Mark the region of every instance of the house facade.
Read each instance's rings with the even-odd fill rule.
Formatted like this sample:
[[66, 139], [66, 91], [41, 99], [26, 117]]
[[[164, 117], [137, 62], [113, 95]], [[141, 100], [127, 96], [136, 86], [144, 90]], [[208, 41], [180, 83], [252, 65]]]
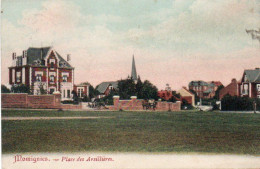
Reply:
[[81, 84], [77, 85], [74, 85], [74, 88], [73, 88], [75, 92], [76, 92], [78, 97], [80, 98], [84, 98], [85, 96], [88, 97], [89, 97], [89, 85], [85, 84]]
[[191, 81], [188, 86], [189, 86], [189, 90], [191, 90], [195, 91], [198, 97], [203, 98], [211, 98], [215, 96], [215, 93], [218, 87], [222, 85], [223, 84], [219, 81], [213, 81], [207, 82], [203, 81], [199, 80], [201, 81]]
[[189, 91], [186, 87], [182, 87], [177, 93], [179, 93], [181, 97], [181, 101], [183, 102], [184, 100], [189, 104], [193, 106], [195, 106], [195, 98], [194, 94]]
[[97, 90], [98, 90], [100, 94], [99, 93], [98, 98], [102, 98], [109, 95], [112, 90], [116, 91], [118, 88], [118, 82], [116, 81], [112, 81], [108, 82], [103, 82], [98, 85], [97, 86]]
[[72, 100], [72, 92], [74, 85], [74, 68], [69, 64], [70, 56], [68, 55], [66, 61], [54, 48], [50, 47], [36, 48], [31, 47], [26, 50], [24, 50], [22, 56], [16, 56], [16, 52], [12, 54], [12, 65], [9, 69], [9, 85], [16, 85], [23, 84], [30, 87], [32, 94], [37, 95], [41, 94], [41, 90], [45, 90], [47, 94], [51, 94], [54, 92], [59, 91], [61, 94], [61, 100]]
[[229, 84], [223, 88], [219, 91], [219, 99], [221, 100], [224, 96], [228, 94], [228, 95], [233, 96], [239, 96], [239, 87], [238, 83], [236, 79], [232, 79], [230, 84]]
[[242, 77], [241, 82], [239, 84], [239, 95], [242, 97], [259, 98], [260, 98], [260, 69], [258, 68], [251, 70], [245, 70]]

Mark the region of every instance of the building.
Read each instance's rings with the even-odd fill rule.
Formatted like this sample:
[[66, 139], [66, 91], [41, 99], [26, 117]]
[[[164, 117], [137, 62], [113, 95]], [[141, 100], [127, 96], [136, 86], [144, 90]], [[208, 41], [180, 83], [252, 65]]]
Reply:
[[184, 100], [189, 104], [193, 106], [195, 106], [195, 98], [194, 94], [189, 91], [186, 87], [182, 87], [177, 93], [179, 93], [181, 97], [181, 101], [183, 102]]
[[230, 84], [229, 84], [225, 87], [220, 90], [219, 93], [219, 100], [220, 100], [226, 95], [235, 96], [239, 96], [239, 87], [238, 83], [236, 79], [232, 79]]
[[189, 84], [189, 90], [191, 90], [195, 91], [198, 96], [198, 97], [203, 98], [211, 98], [215, 96], [215, 93], [218, 87], [222, 85], [223, 84], [219, 81], [212, 81], [208, 82], [202, 81], [191, 81]]
[[89, 84], [81, 84], [77, 85], [74, 85], [73, 91], [74, 90], [76, 92], [78, 97], [80, 98], [84, 98], [85, 96], [88, 97], [89, 97]]
[[164, 100], [170, 100], [173, 96], [171, 88], [168, 83], [167, 85], [166, 83], [166, 87], [165, 90], [158, 91], [157, 96], [158, 94], [158, 97]]
[[138, 79], [137, 77], [137, 73], [135, 63], [134, 55], [133, 54], [132, 64], [131, 77], [134, 81], [136, 84]]
[[241, 82], [240, 84], [239, 82], [239, 95], [242, 97], [259, 98], [260, 98], [260, 69], [258, 68], [257, 68], [253, 70], [245, 70], [242, 77]]
[[12, 65], [9, 69], [9, 85], [16, 85], [23, 84], [30, 87], [32, 94], [37, 95], [41, 94], [41, 89], [45, 90], [47, 94], [51, 94], [56, 91], [61, 92], [61, 100], [72, 100], [72, 91], [74, 87], [74, 67], [71, 66], [69, 62], [71, 57], [68, 54], [66, 60], [52, 47], [47, 47], [37, 48], [31, 47], [26, 50], [24, 50], [21, 56], [16, 56], [16, 52], [12, 54]]
[[98, 98], [102, 98], [109, 95], [112, 90], [116, 91], [118, 88], [118, 82], [116, 81], [112, 81], [108, 82], [103, 82], [98, 85], [97, 86], [97, 90], [98, 90], [100, 94], [99, 93]]

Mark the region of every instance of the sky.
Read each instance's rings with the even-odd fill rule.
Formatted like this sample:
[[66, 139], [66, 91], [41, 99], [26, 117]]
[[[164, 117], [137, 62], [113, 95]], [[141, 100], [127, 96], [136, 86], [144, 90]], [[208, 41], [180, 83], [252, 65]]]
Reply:
[[179, 0], [102, 0], [98, 1], [86, 0], [1, 0], [1, 58], [2, 64], [1, 68], [2, 84], [8, 84], [8, 68], [11, 64], [12, 53], [14, 52], [18, 55], [30, 47], [40, 47], [51, 46], [65, 58], [67, 54], [71, 54], [71, 63], [75, 68], [75, 83], [88, 82], [95, 86], [104, 81], [114, 81], [125, 78], [131, 74], [131, 62], [134, 54], [136, 64], [137, 74], [144, 80], [148, 80], [157, 86], [159, 90], [164, 89], [167, 83], [175, 90], [187, 85], [191, 80], [220, 81], [225, 85], [230, 84], [232, 77], [240, 80], [245, 69], [253, 69], [260, 66], [260, 42], [252, 39], [250, 35], [246, 33], [245, 29], [253, 29], [258, 30], [260, 26], [260, 0]]

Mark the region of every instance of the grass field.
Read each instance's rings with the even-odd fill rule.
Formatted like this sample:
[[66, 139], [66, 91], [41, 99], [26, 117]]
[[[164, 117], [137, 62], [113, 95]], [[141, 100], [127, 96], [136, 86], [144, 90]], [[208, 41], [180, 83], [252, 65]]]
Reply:
[[211, 112], [109, 112], [96, 112], [46, 111], [20, 110], [2, 110], [2, 117], [19, 117], [43, 116], [47, 117], [68, 116], [84, 116], [113, 117], [111, 118], [89, 119], [57, 120], [38, 120], [2, 121], [2, 153], [35, 152], [69, 152], [92, 151], [125, 152], [197, 152], [220, 153], [251, 154], [260, 155], [260, 114], [217, 113]]

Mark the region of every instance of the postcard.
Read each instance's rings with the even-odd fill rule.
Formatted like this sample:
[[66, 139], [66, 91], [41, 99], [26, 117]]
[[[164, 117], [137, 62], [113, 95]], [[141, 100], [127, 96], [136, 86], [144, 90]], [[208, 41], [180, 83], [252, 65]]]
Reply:
[[1, 97], [2, 169], [33, 168], [51, 169], [62, 168], [144, 168], [149, 169], [168, 168], [260, 168], [260, 52], [260, 0], [221, 0], [217, 1], [189, 0], [102, 0], [98, 1], [86, 0], [1, 0]]

